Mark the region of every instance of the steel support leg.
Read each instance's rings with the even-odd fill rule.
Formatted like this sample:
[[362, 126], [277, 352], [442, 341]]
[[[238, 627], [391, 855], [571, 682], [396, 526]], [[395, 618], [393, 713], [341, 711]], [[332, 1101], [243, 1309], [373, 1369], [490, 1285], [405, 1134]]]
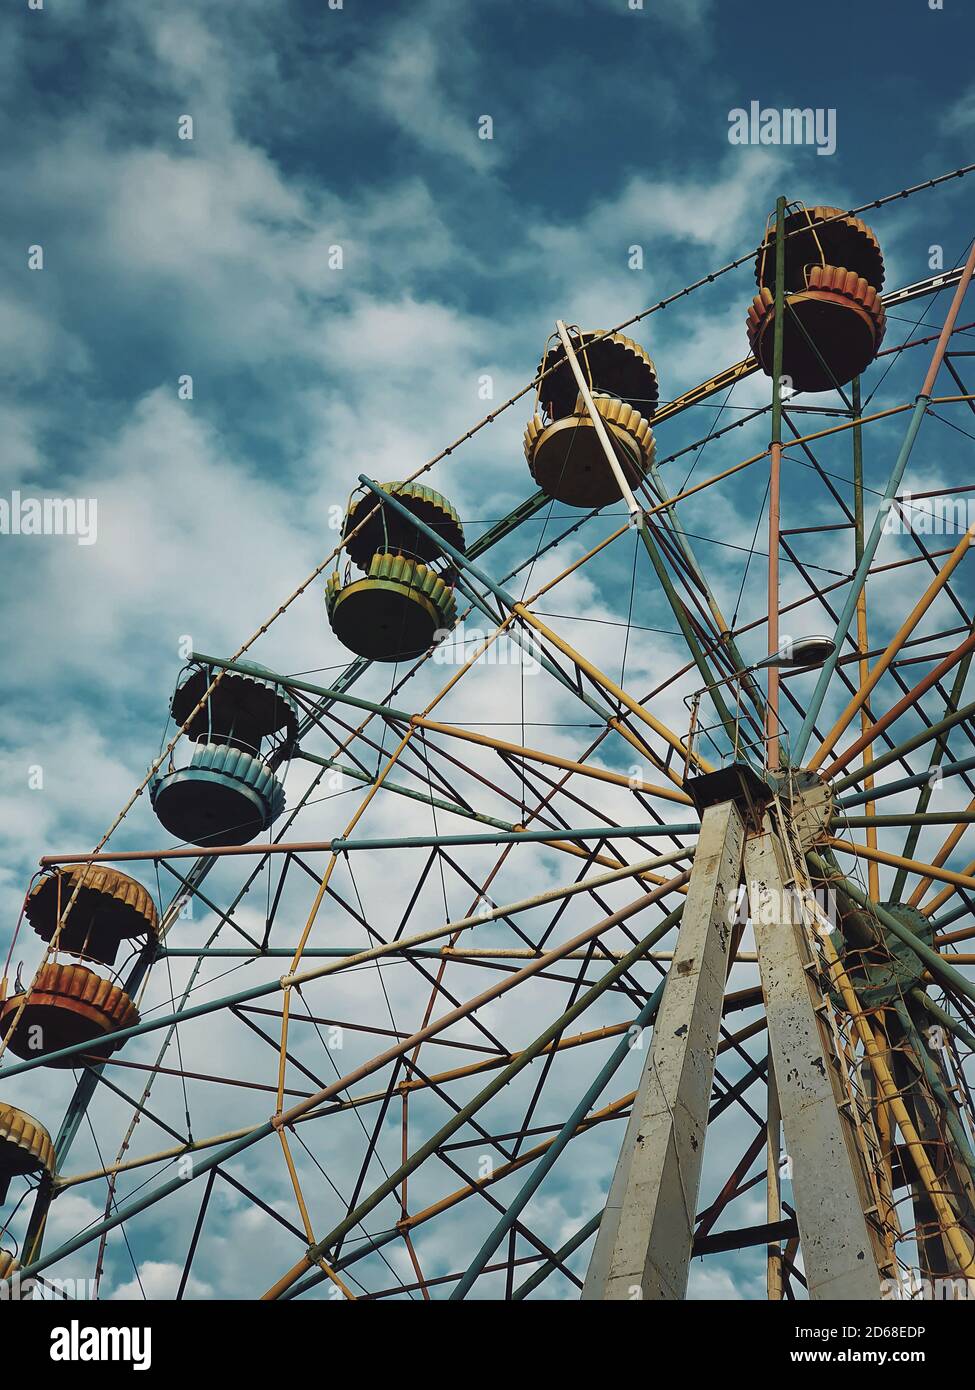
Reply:
[[744, 829], [733, 801], [706, 809], [681, 926], [641, 1082], [634, 1103], [584, 1287], [583, 1299], [627, 1300], [634, 1299], [677, 1300], [685, 1297], [715, 1060], [727, 972], [732, 917], [741, 875]]

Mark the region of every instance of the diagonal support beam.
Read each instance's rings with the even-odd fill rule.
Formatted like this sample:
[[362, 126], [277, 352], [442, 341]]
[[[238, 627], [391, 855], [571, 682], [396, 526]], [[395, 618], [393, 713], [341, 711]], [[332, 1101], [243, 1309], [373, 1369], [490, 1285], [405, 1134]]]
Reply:
[[886, 519], [898, 490], [925, 414], [933, 394], [936, 378], [968, 287], [975, 271], [975, 243], [973, 243], [932, 356], [927, 373], [915, 402], [908, 428], [893, 468], [841, 611], [834, 636], [835, 650], [823, 667], [808, 705], [806, 715], [791, 752], [793, 765], [801, 765], [816, 720], [822, 707], [867, 574], [883, 535]]
[[[411, 525], [435, 541], [438, 548], [457, 568], [460, 573], [470, 576], [495, 596], [504, 607], [558, 650], [618, 704], [624, 707], [667, 742], [674, 751], [704, 771], [712, 771], [710, 763], [687, 748], [680, 738], [542, 621], [523, 603], [517, 600], [470, 561], [467, 556], [435, 532], [425, 521], [409, 512], [398, 498], [390, 494], [364, 474], [359, 474], [359, 482], [379, 497], [384, 504], [408, 519]], [[534, 657], [551, 674], [622, 734], [626, 729], [612, 713], [608, 713], [580, 688], [576, 688], [561, 670], [536, 645], [531, 650]], [[493, 622], [497, 619], [481, 598], [473, 590], [469, 594]], [[517, 641], [524, 642], [518, 629], [513, 627], [507, 634]]]
[[734, 904], [741, 873], [744, 827], [733, 801], [706, 808], [678, 940], [639, 1088], [634, 1104], [588, 1271], [582, 1298], [596, 1300], [677, 1300], [685, 1298], [723, 998], [727, 975], [730, 932], [729, 904]]
[[665, 595], [714, 706], [733, 746], [737, 743], [736, 723], [724, 702], [693, 629], [689, 616], [674, 587], [660, 551], [651, 534], [643, 509], [630, 488], [604, 423], [596, 408], [591, 392], [574, 350], [565, 324], [559, 319], [557, 328], [566, 356], [593, 427], [628, 510], [631, 525], [637, 529]]

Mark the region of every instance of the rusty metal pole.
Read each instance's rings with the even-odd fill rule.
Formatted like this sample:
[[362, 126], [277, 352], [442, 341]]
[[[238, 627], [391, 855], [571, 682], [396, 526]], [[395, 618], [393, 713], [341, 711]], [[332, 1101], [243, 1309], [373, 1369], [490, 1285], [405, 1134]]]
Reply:
[[927, 373], [915, 403], [908, 429], [887, 483], [885, 493], [879, 505], [872, 528], [836, 626], [834, 653], [822, 668], [802, 725], [790, 753], [795, 766], [801, 764], [813, 728], [821, 710], [852, 619], [860, 592], [885, 529], [885, 525], [934, 389], [935, 382], [969, 284], [975, 271], [975, 242], [974, 240], [959, 280], [947, 315], [938, 338]]
[[[856, 422], [853, 432], [854, 527], [855, 543], [855, 561], [858, 566], [862, 560], [864, 544], [863, 471], [862, 426], [858, 423], [862, 410], [860, 376], [856, 376], [851, 385], [851, 398], [853, 417]], [[867, 587], [866, 581], [857, 599], [857, 640], [861, 656], [857, 667], [861, 689], [869, 677], [869, 667], [866, 654], [869, 649], [867, 607]], [[867, 871], [871, 897], [879, 901], [879, 867], [872, 864]], [[868, 704], [861, 708], [861, 732], [865, 731], [873, 720]], [[877, 848], [876, 829], [868, 833], [868, 843]], [[872, 746], [867, 746], [864, 753], [864, 762], [872, 760]], [[866, 814], [872, 814], [876, 811], [873, 803], [867, 802]], [[873, 787], [873, 778], [867, 778], [864, 785], [868, 791]]]
[[[785, 299], [785, 223], [786, 197], [780, 195], [776, 204], [775, 271], [773, 339], [772, 403], [770, 455], [768, 567], [768, 654], [773, 654], [779, 650], [779, 565], [780, 487], [782, 447], [782, 381]], [[780, 677], [778, 667], [772, 664], [768, 670], [766, 725], [766, 759], [768, 768], [773, 771], [779, 767], [779, 695]]]

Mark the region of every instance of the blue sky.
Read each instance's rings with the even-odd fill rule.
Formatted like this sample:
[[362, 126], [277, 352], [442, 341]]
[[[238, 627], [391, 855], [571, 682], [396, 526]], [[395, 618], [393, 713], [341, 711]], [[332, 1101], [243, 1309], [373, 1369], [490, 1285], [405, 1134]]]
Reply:
[[[0, 249], [3, 492], [97, 498], [99, 542], [87, 548], [66, 537], [0, 537], [6, 624], [2, 730], [4, 943], [39, 854], [94, 845], [157, 753], [184, 636], [205, 652], [231, 652], [335, 545], [329, 518], [363, 472], [382, 478], [406, 475], [491, 408], [478, 394], [485, 374], [499, 403], [530, 379], [555, 318], [606, 328], [755, 246], [777, 195], [850, 207], [970, 162], [975, 126], [971, 15], [960, 0], [826, 3], [794, 15], [780, 4], [601, 0], [346, 2], [227, 0], [167, 3], [10, 0], [0, 25], [6, 207]], [[746, 267], [632, 330], [656, 358], [665, 400], [742, 357], [752, 272]], [[428, 479], [453, 499], [472, 537], [533, 490], [520, 446], [528, 409], [522, 401]], [[966, 178], [885, 209], [871, 220], [885, 248], [889, 288], [925, 277], [933, 244], [952, 266], [971, 237], [971, 188]], [[733, 612], [765, 480], [749, 475], [721, 501], [687, 507], [727, 611]], [[731, 146], [728, 112], [750, 104], [836, 109], [837, 149]], [[324, 624], [319, 583], [255, 649], [256, 658], [285, 671], [335, 672], [347, 658]], [[555, 610], [625, 618], [634, 552], [627, 544], [569, 587]], [[634, 643], [626, 658], [634, 684], [647, 689], [677, 658], [667, 635]], [[548, 1189], [553, 1232], [588, 1216], [574, 1172], [557, 1173]], [[718, 1260], [698, 1292], [754, 1294], [757, 1262]], [[954, 445], [935, 432], [918, 446], [917, 479], [956, 479]], [[799, 471], [789, 482], [787, 525], [830, 515], [821, 490]], [[713, 404], [680, 418], [657, 442], [661, 456], [703, 437], [717, 419]], [[69, 1089], [65, 1076], [41, 1073], [50, 1091], [17, 1094], [54, 1129]], [[497, 575], [520, 563], [556, 522], [543, 516], [491, 560]], [[766, 442], [764, 422], [709, 448], [708, 461], [724, 467]], [[150, 809], [140, 801], [117, 837], [129, 849], [161, 843]], [[213, 1256], [200, 1281], [212, 1293], [260, 1292]], [[882, 401], [909, 399], [920, 384], [922, 349], [885, 384]], [[634, 598], [641, 623], [672, 630], [671, 617], [642, 575]], [[146, 1226], [139, 1254], [160, 1264], [158, 1291], [172, 1291], [165, 1237]], [[501, 677], [461, 711], [471, 720], [517, 698]], [[881, 484], [901, 431], [881, 426], [867, 479]], [[623, 658], [617, 629], [587, 633], [601, 661], [617, 676]], [[849, 558], [833, 540], [804, 549], [810, 561], [848, 574]], [[742, 389], [726, 413], [766, 399], [764, 377]], [[123, 1249], [110, 1244], [112, 1288], [132, 1278]], [[282, 1183], [283, 1164], [255, 1159], [255, 1182]], [[312, 831], [338, 834], [344, 813], [320, 808]], [[878, 634], [899, 614], [900, 589], [877, 607]], [[890, 343], [927, 309], [922, 300], [890, 325]], [[43, 245], [44, 270], [28, 270], [28, 246]], [[584, 549], [580, 536], [556, 552], [564, 564]], [[44, 768], [43, 790], [27, 790], [28, 768]], [[179, 400], [177, 382], [192, 375], [193, 401]], [[184, 115], [193, 117], [193, 140], [177, 138]], [[582, 534], [592, 544], [607, 531], [605, 519]], [[628, 268], [631, 246], [643, 248], [643, 269]], [[493, 139], [477, 137], [482, 116], [493, 121]], [[679, 484], [694, 456], [670, 465]], [[108, 1148], [118, 1116], [105, 1111]]]

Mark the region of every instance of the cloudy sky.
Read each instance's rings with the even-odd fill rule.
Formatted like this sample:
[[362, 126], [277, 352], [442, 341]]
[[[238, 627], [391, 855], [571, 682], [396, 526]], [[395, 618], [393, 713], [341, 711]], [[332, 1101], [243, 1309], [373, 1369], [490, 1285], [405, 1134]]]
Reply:
[[[970, 162], [975, 128], [970, 19], [959, 0], [825, 1], [801, 24], [769, 0], [742, 6], [710, 0], [613, 0], [373, 1], [139, 0], [10, 0], [0, 21], [5, 212], [0, 248], [0, 338], [5, 366], [0, 414], [0, 495], [95, 499], [95, 543], [68, 536], [0, 536], [5, 626], [0, 806], [6, 851], [0, 864], [5, 949], [39, 855], [95, 845], [156, 757], [186, 648], [232, 653], [334, 549], [336, 516], [361, 472], [382, 479], [408, 475], [530, 380], [555, 320], [608, 328], [750, 250], [778, 196], [853, 208]], [[539, 603], [561, 633], [640, 696], [684, 662], [669, 611], [626, 537]], [[652, 351], [665, 401], [746, 355], [744, 317], [754, 286], [748, 265], [629, 330]], [[546, 678], [495, 666], [474, 672], [443, 717], [504, 733], [576, 757], [595, 735], [593, 716]], [[188, 1295], [255, 1295], [299, 1258], [304, 1244], [221, 1183]], [[760, 614], [763, 554], [746, 563], [764, 505], [765, 478], [750, 474], [681, 514], [729, 619]], [[452, 499], [472, 540], [534, 490], [521, 450], [529, 397], [425, 476]], [[868, 214], [883, 245], [891, 289], [957, 263], [971, 238], [971, 189], [966, 178]], [[768, 398], [761, 376], [660, 428], [657, 444], [674, 491], [765, 447], [766, 421], [689, 448]], [[109, 1241], [103, 1295], [172, 1297], [200, 1198], [191, 1183], [168, 1221], [158, 1216]], [[599, 1207], [621, 1130], [617, 1124], [564, 1160], [533, 1206], [532, 1228], [558, 1246]], [[327, 684], [349, 659], [327, 628], [317, 580], [252, 649], [257, 661]], [[530, 594], [621, 522], [604, 516], [531, 563], [572, 518], [563, 507], [542, 512], [484, 563]], [[398, 970], [309, 999], [325, 1016], [419, 1027], [431, 986]], [[267, 1118], [269, 1096], [162, 1082], [156, 1111], [181, 1133], [216, 1133]], [[404, 855], [343, 867], [336, 882], [382, 935], [395, 932], [424, 861]], [[836, 149], [730, 144], [729, 113], [752, 103], [833, 111]], [[314, 1229], [323, 1235], [356, 1182], [366, 1131], [346, 1114], [317, 1136], [301, 1171], [313, 1186], [326, 1166]], [[225, 1014], [185, 1036], [197, 1070], [273, 1081], [277, 1050]], [[572, 998], [568, 985], [507, 994], [490, 1024], [509, 1049], [523, 1045]], [[494, 1217], [485, 1201], [469, 1227], [434, 1223], [417, 1247], [426, 1274], [461, 1268]], [[922, 435], [909, 481], [916, 490], [960, 481], [964, 438], [933, 421]], [[81, 1173], [117, 1152], [130, 1113], [116, 1095], [103, 1096], [67, 1167]], [[259, 1145], [232, 1172], [293, 1224], [298, 1214], [280, 1152]], [[725, 1257], [694, 1268], [697, 1297], [761, 1295], [762, 1259]], [[3, 1091], [55, 1130], [72, 1086], [71, 1073], [33, 1071]], [[558, 855], [522, 851], [493, 890], [501, 903], [566, 880]], [[838, 514], [822, 484], [799, 466], [788, 480], [783, 525], [829, 524]], [[348, 784], [330, 801], [323, 785], [296, 827], [303, 840], [341, 834], [358, 801]], [[596, 1051], [554, 1073], [538, 1124], [561, 1121], [604, 1057]], [[470, 881], [432, 876], [418, 900], [414, 930], [469, 910]], [[51, 1245], [101, 1216], [104, 1183], [68, 1190], [53, 1207]], [[852, 570], [848, 535], [825, 532], [800, 544], [811, 573], [831, 582]], [[911, 571], [890, 580], [872, 613], [879, 643], [920, 591]], [[924, 371], [923, 346], [877, 384], [877, 408], [914, 397]], [[944, 313], [945, 295], [892, 315], [887, 343], [928, 334]], [[169, 843], [143, 797], [112, 842], [136, 850]], [[881, 489], [904, 427], [900, 419], [878, 426], [867, 454], [867, 482]], [[430, 816], [401, 801], [373, 809], [373, 833], [430, 832]], [[281, 946], [294, 944], [315, 887], [306, 875], [282, 894]], [[226, 960], [204, 972], [208, 998], [276, 973]], [[704, 1178], [707, 1201], [754, 1132], [740, 1118]], [[188, 977], [183, 957], [155, 968], [145, 1006], [160, 1011]], [[363, 1261], [373, 1291], [416, 1277], [399, 1242], [385, 1267]], [[632, 803], [619, 789], [596, 784], [590, 805], [631, 825]], [[510, 803], [478, 801], [495, 816], [518, 821], [519, 780], [493, 760]], [[270, 883], [265, 874], [236, 919], [261, 935]], [[445, 681], [425, 671], [397, 700], [419, 710]], [[331, 918], [318, 944], [363, 944], [363, 926]], [[459, 1183], [446, 1167], [418, 1181], [417, 1207]], [[578, 1028], [632, 1018], [632, 1000], [619, 994]], [[215, 874], [208, 892], [226, 906], [245, 882], [241, 869]], [[690, 684], [666, 695], [657, 713], [682, 730]], [[217, 923], [199, 903], [181, 943], [201, 943]], [[372, 1036], [346, 1043], [342, 1071], [380, 1049]], [[452, 966], [461, 998], [496, 976]], [[366, 675], [361, 693], [380, 699], [395, 679], [389, 668]], [[173, 1141], [143, 1124], [134, 1148], [148, 1154]], [[312, 782], [308, 763], [288, 773], [291, 805]], [[731, 1212], [735, 1225], [763, 1219], [753, 1193]], [[13, 954], [30, 976], [38, 951], [28, 931]], [[494, 861], [473, 850], [463, 866], [479, 883]], [[594, 919], [589, 900], [558, 926], [580, 930]], [[145, 873], [144, 882], [167, 902], [175, 881]], [[604, 749], [605, 765], [627, 769], [623, 744]], [[417, 1133], [449, 1111], [418, 1108]], [[382, 1140], [396, 1165], [398, 1114]], [[849, 479], [845, 442], [827, 466]], [[156, 1045], [139, 1042], [124, 1055], [148, 1062]], [[786, 566], [786, 597], [809, 592]], [[447, 1046], [430, 1051], [444, 1070], [459, 1056]], [[885, 558], [910, 555], [909, 543], [892, 537]], [[476, 1148], [457, 1156], [466, 1173], [476, 1170]], [[131, 1094], [144, 1075], [112, 1075]], [[89, 1275], [92, 1246], [70, 1272]], [[605, 1102], [628, 1090], [624, 1068]], [[742, 644], [763, 655], [761, 628]]]

